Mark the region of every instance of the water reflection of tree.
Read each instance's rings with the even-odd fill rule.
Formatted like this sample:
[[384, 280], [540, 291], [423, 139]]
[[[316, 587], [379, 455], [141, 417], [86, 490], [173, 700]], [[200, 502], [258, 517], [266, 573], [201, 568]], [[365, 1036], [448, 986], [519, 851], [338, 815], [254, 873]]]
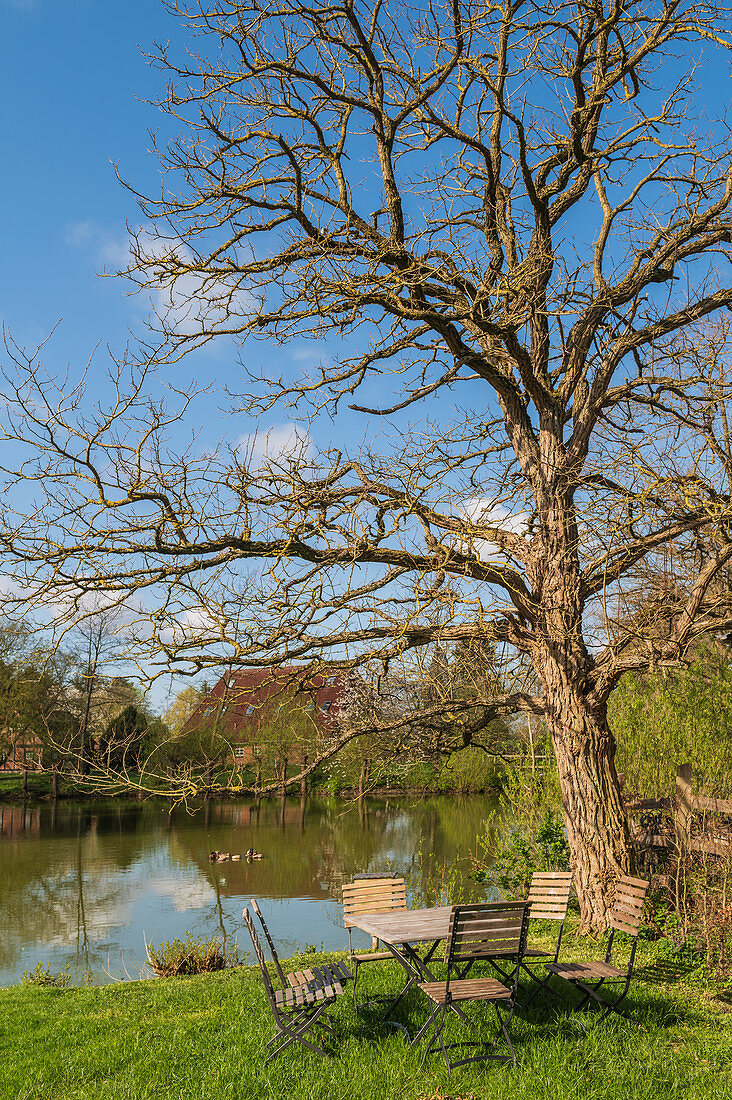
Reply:
[[[438, 798], [409, 804], [367, 799], [360, 805], [313, 799], [263, 800], [259, 802], [210, 802], [207, 816], [176, 810], [170, 814], [162, 803], [125, 803], [82, 806], [59, 802], [52, 834], [50, 806], [28, 820], [28, 830], [4, 837], [3, 848], [5, 936], [0, 939], [0, 967], [17, 970], [21, 946], [52, 944], [54, 965], [63, 951], [62, 963], [75, 960], [80, 968], [104, 969], [107, 947], [116, 927], [127, 922], [126, 904], [135, 901], [126, 872], [146, 862], [159, 864], [167, 888], [180, 902], [182, 887], [193, 887], [196, 898], [186, 903], [194, 911], [179, 918], [232, 941], [240, 930], [240, 901], [251, 896], [288, 900], [294, 898], [319, 900], [335, 926], [340, 923], [341, 884], [360, 871], [392, 869], [406, 875], [414, 905], [426, 901], [443, 865], [458, 850], [468, 853], [479, 830], [475, 799]], [[262, 862], [210, 864], [208, 854], [213, 848], [239, 854], [252, 846], [266, 854]], [[468, 883], [473, 898], [478, 899], [477, 884]]]
[[[95, 941], [107, 940], [110, 927], [125, 922], [120, 910], [127, 900], [129, 885], [116, 877], [118, 872], [126, 870], [139, 860], [152, 843], [152, 836], [148, 836], [146, 845], [134, 819], [125, 813], [120, 817], [116, 811], [121, 807], [69, 804], [41, 808], [38, 831], [31, 835], [16, 833], [3, 842], [3, 914], [4, 934], [0, 939], [0, 967], [9, 970], [17, 968], [23, 951], [35, 943], [56, 953], [64, 950], [64, 959], [86, 969], [105, 965]], [[52, 868], [49, 872], [49, 860], [43, 849], [49, 843], [53, 843]], [[112, 843], [105, 842], [110, 833], [115, 837]]]
[[77, 962], [83, 961], [86, 970], [90, 970], [89, 949], [89, 942], [84, 899], [84, 886], [81, 821], [79, 821], [77, 836]]

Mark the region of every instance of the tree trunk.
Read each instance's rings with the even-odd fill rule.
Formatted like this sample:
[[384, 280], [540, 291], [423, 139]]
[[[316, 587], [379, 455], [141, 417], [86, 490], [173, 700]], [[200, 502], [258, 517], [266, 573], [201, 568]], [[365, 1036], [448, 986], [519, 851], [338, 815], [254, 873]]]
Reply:
[[[545, 508], [541, 525], [540, 549], [535, 560], [534, 589], [540, 596], [540, 611], [534, 626], [533, 664], [544, 689], [544, 716], [552, 737], [556, 757], [575, 886], [580, 907], [582, 932], [605, 930], [618, 876], [631, 870], [629, 835], [615, 763], [615, 743], [608, 725], [605, 698], [593, 693], [593, 661], [584, 640], [581, 572], [577, 548], [579, 544], [573, 498], [574, 480], [564, 474], [546, 494], [538, 493]], [[564, 457], [556, 434], [547, 443], [554, 471], [560, 470]]]
[[52, 774], [52, 782], [51, 797], [54, 802], [58, 797], [58, 768], [54, 767]]
[[358, 799], [360, 803], [363, 800], [365, 785], [368, 776], [369, 768], [369, 761], [363, 760], [358, 782]]
[[615, 764], [615, 744], [607, 723], [605, 705], [591, 710], [584, 698], [568, 693], [548, 709], [547, 720], [552, 736], [563, 800], [565, 822], [583, 931], [599, 931], [607, 928], [607, 918], [617, 877], [630, 871], [630, 850], [627, 826]]

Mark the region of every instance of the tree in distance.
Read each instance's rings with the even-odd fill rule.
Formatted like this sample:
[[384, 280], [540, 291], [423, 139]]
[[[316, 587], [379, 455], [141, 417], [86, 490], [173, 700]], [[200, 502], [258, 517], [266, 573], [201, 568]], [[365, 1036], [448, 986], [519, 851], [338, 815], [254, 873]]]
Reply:
[[193, 686], [189, 686], [178, 692], [162, 717], [172, 734], [177, 734], [185, 725], [188, 720], [194, 713], [209, 691], [208, 685], [204, 684], [200, 688]]
[[[469, 713], [456, 742], [470, 745], [489, 723], [521, 711], [545, 722], [554, 742], [583, 926], [603, 928], [615, 878], [630, 869], [630, 847], [607, 719], [607, 697], [626, 671], [682, 660], [693, 638], [732, 626], [728, 582], [732, 461], [725, 411], [730, 380], [719, 314], [732, 305], [730, 136], [727, 125], [702, 118], [698, 87], [726, 70], [728, 9], [692, 0], [608, 0], [405, 3], [192, 0], [169, 5], [191, 36], [186, 50], [161, 46], [156, 59], [170, 78], [162, 108], [178, 121], [180, 137], [158, 153], [165, 178], [161, 195], [139, 199], [145, 224], [134, 239], [130, 276], [157, 296], [159, 329], [107, 410], [85, 410], [83, 389], [56, 393], [36, 358], [10, 345], [6, 434], [27, 460], [8, 472], [2, 540], [31, 600], [93, 592], [138, 609], [149, 651], [194, 672], [222, 664], [274, 665], [295, 661], [389, 669], [415, 653], [472, 645], [492, 647], [503, 669], [471, 697], [427, 700], [420, 722]], [[371, 444], [314, 453], [303, 441], [265, 458], [254, 448], [192, 458], [168, 441], [192, 394], [168, 410], [147, 395], [148, 371], [158, 367], [173, 386], [180, 355], [218, 339], [298, 341], [315, 356], [306, 370], [248, 371], [235, 407], [243, 418], [281, 409], [294, 416], [342, 415], [351, 440], [365, 432]], [[373, 729], [366, 726], [336, 737], [323, 753]], [[400, 707], [378, 727], [415, 723]], [[33, 498], [33, 509], [18, 507], [21, 490]], [[261, 582], [248, 569], [265, 564]]]

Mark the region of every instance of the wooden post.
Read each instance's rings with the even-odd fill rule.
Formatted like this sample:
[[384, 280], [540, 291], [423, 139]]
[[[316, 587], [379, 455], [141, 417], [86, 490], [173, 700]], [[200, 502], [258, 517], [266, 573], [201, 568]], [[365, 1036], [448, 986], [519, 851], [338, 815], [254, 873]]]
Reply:
[[680, 856], [688, 850], [691, 838], [691, 826], [693, 799], [692, 790], [693, 772], [691, 764], [684, 764], [677, 767], [676, 780], [676, 795], [673, 810], [675, 835]]
[[529, 738], [530, 750], [531, 770], [532, 776], [535, 776], [536, 770], [536, 759], [531, 714], [528, 714], [527, 719]]

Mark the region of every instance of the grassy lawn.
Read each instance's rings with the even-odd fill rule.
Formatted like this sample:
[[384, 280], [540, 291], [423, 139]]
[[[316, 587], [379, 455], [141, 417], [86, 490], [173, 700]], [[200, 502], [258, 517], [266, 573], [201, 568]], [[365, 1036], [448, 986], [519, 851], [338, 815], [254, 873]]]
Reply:
[[[650, 948], [639, 954], [639, 974], [626, 1003], [634, 1010], [633, 1023], [616, 1017], [585, 1033], [578, 1020], [592, 1015], [567, 1013], [567, 1002], [535, 1000], [528, 1015], [517, 1017], [512, 1030], [518, 1057], [517, 1066], [486, 1063], [455, 1069], [450, 1082], [442, 1058], [434, 1055], [421, 1067], [422, 1050], [408, 1045], [401, 1033], [379, 1022], [376, 1010], [355, 1014], [350, 996], [342, 997], [330, 1013], [340, 1041], [329, 1040], [334, 1057], [327, 1061], [294, 1045], [264, 1069], [265, 1043], [274, 1030], [259, 973], [248, 967], [196, 978], [141, 981], [97, 988], [67, 990], [20, 987], [0, 990], [0, 1097], [4, 1100], [144, 1100], [148, 1098], [189, 1098], [219, 1100], [295, 1096], [340, 1100], [415, 1100], [447, 1097], [531, 1100], [538, 1098], [601, 1098], [732, 1097], [732, 1006], [678, 965], [654, 963]], [[383, 994], [399, 988], [401, 971], [393, 964], [368, 968], [358, 983], [360, 990]], [[413, 1032], [426, 1015], [420, 993], [413, 994], [399, 1017]], [[565, 957], [580, 957], [588, 947], [596, 957], [598, 946], [573, 941]], [[466, 1037], [457, 1022], [451, 1037]], [[486, 1006], [475, 1006], [476, 1020]]]

